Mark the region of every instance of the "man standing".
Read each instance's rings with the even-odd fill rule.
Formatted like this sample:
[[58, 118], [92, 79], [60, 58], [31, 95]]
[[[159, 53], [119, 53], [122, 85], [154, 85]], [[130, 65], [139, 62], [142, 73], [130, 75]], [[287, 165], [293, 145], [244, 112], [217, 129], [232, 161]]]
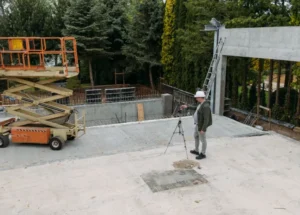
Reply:
[[[195, 97], [199, 105], [196, 107], [189, 106], [185, 105], [181, 106], [181, 109], [186, 109], [184, 108], [192, 109], [196, 110], [194, 116], [195, 132], [194, 130], [195, 145], [195, 149], [190, 151], [193, 154], [197, 155], [196, 159], [200, 160], [206, 158], [206, 153], [207, 145], [206, 134], [208, 127], [212, 125], [212, 115], [209, 102], [205, 100], [205, 93], [202, 91], [197, 91], [194, 97]], [[202, 144], [202, 150], [199, 154], [199, 150], [200, 140]]]

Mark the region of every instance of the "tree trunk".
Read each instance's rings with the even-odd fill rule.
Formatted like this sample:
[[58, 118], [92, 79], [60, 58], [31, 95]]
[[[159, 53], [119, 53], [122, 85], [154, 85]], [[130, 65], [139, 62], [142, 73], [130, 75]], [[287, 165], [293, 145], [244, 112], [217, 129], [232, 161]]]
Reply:
[[285, 73], [289, 75], [288, 78], [287, 92], [286, 96], [285, 105], [285, 109], [286, 113], [289, 112], [290, 107], [290, 103], [291, 87], [291, 82], [292, 84], [291, 79], [292, 75], [291, 68], [291, 64], [289, 61], [288, 64], [286, 68], [289, 71]]
[[284, 11], [285, 7], [285, 0], [281, 0], [282, 6], [282, 11]]
[[[237, 107], [238, 105], [239, 96], [238, 89], [239, 85], [238, 87], [237, 73], [236, 69], [231, 67], [230, 71], [232, 82], [232, 103], [233, 107]], [[235, 58], [232, 62], [232, 65], [237, 65], [237, 61]]]
[[297, 110], [296, 116], [299, 117], [300, 115], [300, 90], [298, 90], [298, 97]]
[[282, 66], [281, 61], [279, 61], [278, 72], [277, 88], [276, 93], [276, 100], [275, 104], [278, 105], [279, 105], [279, 95], [281, 80], [281, 72]]
[[92, 67], [92, 60], [90, 59], [88, 59], [89, 67], [89, 73], [90, 79], [91, 87], [94, 88], [94, 81]]
[[258, 84], [257, 88], [258, 86], [257, 95], [257, 114], [261, 113], [260, 112], [260, 108], [259, 107], [261, 103], [261, 76], [263, 72], [264, 66], [264, 61], [263, 59], [259, 59], [259, 66], [258, 81], [257, 86]]
[[273, 88], [273, 82], [274, 66], [274, 60], [271, 60], [270, 67], [269, 81], [269, 85], [268, 100], [268, 108], [271, 108], [271, 100]]
[[286, 64], [285, 79], [285, 83], [284, 87], [287, 88], [288, 88], [289, 83], [290, 79], [289, 81], [290, 75], [290, 66], [289, 68], [290, 64], [288, 61]]
[[231, 79], [230, 74], [232, 73], [227, 73], [226, 78], [226, 90], [225, 95], [227, 98], [231, 98], [231, 86], [232, 88], [231, 83]]
[[245, 106], [242, 108], [247, 108], [248, 100], [248, 93], [247, 82], [249, 69], [248, 60], [245, 60], [245, 66], [244, 64], [245, 68], [243, 75], [242, 91], [242, 104]]
[[149, 66], [149, 76], [150, 84], [153, 91], [154, 89], [154, 85], [153, 81], [152, 70], [151, 66]]

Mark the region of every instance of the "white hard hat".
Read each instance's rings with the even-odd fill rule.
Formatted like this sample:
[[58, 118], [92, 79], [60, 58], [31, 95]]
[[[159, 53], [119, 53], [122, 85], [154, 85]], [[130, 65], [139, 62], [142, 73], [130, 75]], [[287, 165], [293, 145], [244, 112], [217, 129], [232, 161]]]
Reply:
[[204, 91], [197, 91], [194, 97], [197, 98], [205, 98], [206, 96]]

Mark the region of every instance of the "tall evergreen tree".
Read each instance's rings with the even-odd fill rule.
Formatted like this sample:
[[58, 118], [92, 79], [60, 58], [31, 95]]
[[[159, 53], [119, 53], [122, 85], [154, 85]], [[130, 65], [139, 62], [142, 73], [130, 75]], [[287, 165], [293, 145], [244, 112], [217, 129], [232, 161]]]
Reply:
[[182, 49], [183, 45], [181, 41], [179, 36], [182, 29], [185, 29], [185, 27], [187, 11], [185, 4], [188, 0], [176, 0], [175, 7], [175, 30], [174, 34], [175, 38], [174, 43], [174, 50], [173, 54], [174, 64], [171, 71], [168, 73], [170, 74], [166, 73], [164, 75], [169, 83], [183, 89], [184, 88], [184, 84], [182, 79], [184, 63]]
[[108, 40], [110, 44], [107, 57], [111, 59], [112, 61], [112, 70], [123, 69], [120, 67], [124, 66], [124, 63], [121, 63], [124, 61], [124, 57], [122, 52], [122, 48], [125, 44], [126, 40], [125, 35], [126, 37], [126, 26], [128, 23], [128, 19], [126, 16], [126, 1], [124, 0], [105, 0], [107, 10], [108, 14], [107, 26], [108, 26], [107, 34]]
[[162, 59], [162, 63], [164, 67], [164, 71], [167, 75], [169, 80], [172, 72], [174, 60], [174, 55], [175, 27], [175, 6], [176, 0], [167, 0], [166, 2], [164, 18], [164, 26], [162, 40], [162, 54], [161, 52]]
[[154, 67], [161, 67], [161, 58], [160, 54], [161, 48], [161, 40], [163, 25], [163, 5], [162, 1], [158, 0], [147, 0], [149, 1], [144, 1], [138, 6], [137, 11], [133, 18], [132, 25], [129, 26], [128, 31], [128, 44], [124, 45], [123, 51], [127, 58], [136, 64], [139, 68], [143, 70], [148, 71], [150, 83], [151, 87], [154, 88], [154, 84], [153, 80], [152, 71]]
[[94, 88], [94, 82], [92, 65], [92, 61], [106, 54], [108, 48], [109, 42], [107, 38], [107, 27], [106, 23], [108, 15], [106, 7], [103, 0], [75, 0], [71, 2], [71, 5], [68, 9], [64, 18], [66, 28], [63, 33], [69, 36], [73, 36], [77, 39], [78, 52], [81, 58], [85, 59], [88, 63], [91, 84]]
[[204, 78], [207, 72], [213, 53], [213, 34], [201, 31], [204, 27], [209, 22], [212, 17], [215, 17], [221, 21], [226, 15], [225, 4], [223, 1], [199, 0], [189, 0], [184, 5], [187, 11], [185, 18], [184, 28], [179, 28], [176, 32], [176, 40], [181, 46], [180, 53], [175, 53], [177, 56], [175, 62], [180, 58], [181, 64], [180, 68], [174, 67], [179, 72], [173, 72], [176, 74], [181, 74], [179, 78], [175, 81], [182, 86], [179, 87], [189, 91], [194, 91], [196, 87], [202, 86]]
[[64, 18], [66, 10], [70, 7], [70, 0], [52, 0], [50, 1], [51, 9], [51, 14], [46, 21], [47, 26], [47, 30], [49, 31], [50, 36], [56, 37], [60, 37], [63, 36], [63, 32], [62, 31], [66, 28], [65, 25]]
[[47, 20], [50, 15], [50, 5], [48, 1], [40, 0], [15, 0], [11, 1], [6, 1], [7, 5], [5, 6], [7, 7], [5, 13], [3, 30], [3, 33], [12, 36], [49, 36], [48, 32], [44, 30], [47, 29]]

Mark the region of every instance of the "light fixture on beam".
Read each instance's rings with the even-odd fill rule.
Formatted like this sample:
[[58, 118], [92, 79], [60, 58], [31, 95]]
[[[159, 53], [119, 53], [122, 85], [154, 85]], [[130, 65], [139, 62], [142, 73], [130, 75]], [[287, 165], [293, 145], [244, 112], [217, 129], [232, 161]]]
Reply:
[[218, 29], [218, 28], [212, 25], [205, 25], [205, 27], [204, 31], [217, 31]]
[[217, 28], [221, 27], [221, 23], [217, 20], [218, 19], [212, 18], [210, 22], [210, 24], [211, 24]]

